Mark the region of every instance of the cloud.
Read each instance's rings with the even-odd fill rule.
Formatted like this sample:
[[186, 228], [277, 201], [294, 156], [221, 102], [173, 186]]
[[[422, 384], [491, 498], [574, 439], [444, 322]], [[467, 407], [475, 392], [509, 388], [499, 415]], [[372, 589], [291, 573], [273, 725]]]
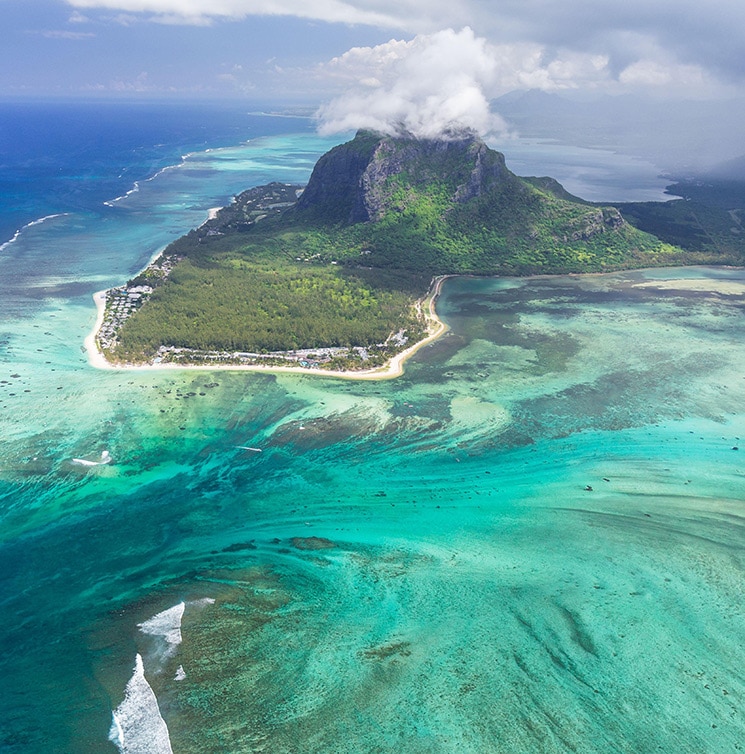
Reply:
[[[701, 70], [705, 80], [742, 83], [745, 79], [745, 4], [740, 0], [654, 0], [625, 0], [621, 4], [587, 0], [501, 0], [495, 3], [484, 0], [289, 0], [65, 0], [71, 6], [80, 10], [107, 9], [163, 23], [185, 23], [207, 25], [216, 21], [242, 20], [252, 16], [286, 16], [332, 23], [357, 24], [388, 30], [399, 30], [410, 35], [431, 34], [443, 28], [471, 27], [495, 46], [515, 46], [521, 49], [534, 46], [544, 58], [536, 70], [545, 73], [554, 57], [562, 68], [575, 56], [580, 61], [583, 75], [587, 73], [586, 63], [591, 59], [607, 61], [608, 83], [618, 83], [621, 72], [631, 69], [623, 78], [627, 85], [644, 79], [646, 86], [688, 82], [692, 68]], [[647, 75], [641, 75], [641, 69], [629, 68], [634, 65], [647, 66]], [[658, 75], [651, 75], [650, 64], [657, 66]], [[549, 72], [553, 79], [559, 79], [558, 72]], [[655, 49], [654, 55], [638, 48]]]
[[149, 80], [149, 74], [143, 70], [134, 80], [123, 80], [119, 79], [110, 83], [109, 90], [120, 92], [148, 92], [154, 89]]
[[27, 33], [38, 34], [46, 38], [53, 39], [79, 40], [92, 38], [96, 36], [94, 33], [86, 32], [75, 32], [67, 30], [40, 30]]
[[[615, 82], [621, 71], [636, 63], [655, 63], [659, 70], [664, 70], [669, 82], [683, 86], [690, 79], [691, 67], [698, 68], [710, 83], [716, 76], [723, 81], [743, 81], [745, 77], [745, 5], [739, 0], [711, 0], [707, 4], [696, 0], [629, 0], [619, 3], [605, 3], [594, 0], [569, 0], [559, 3], [554, 0], [503, 0], [495, 10], [471, 0], [477, 26], [493, 43], [527, 41], [541, 45], [545, 50], [560, 49], [606, 57]], [[656, 79], [663, 85], [662, 75]]]
[[436, 136], [455, 126], [464, 126], [482, 133], [505, 130], [504, 123], [490, 111], [487, 92], [496, 74], [496, 61], [485, 40], [476, 37], [470, 28], [457, 32], [449, 29], [430, 35], [421, 35], [410, 41], [392, 40], [386, 44], [368, 48], [354, 48], [328, 64], [328, 72], [352, 82], [354, 86], [319, 110], [320, 132], [327, 134], [365, 128], [387, 133], [405, 130], [424, 137]]
[[716, 85], [699, 66], [679, 64], [647, 59], [641, 59], [624, 68], [619, 75], [619, 82], [624, 85], [635, 88], [647, 87], [672, 89], [685, 91], [698, 90]]
[[245, 77], [242, 72], [242, 66], [238, 65], [233, 65], [231, 70], [216, 75], [216, 80], [221, 87], [225, 87], [231, 90], [245, 94], [250, 94], [256, 90], [256, 85]]
[[[372, 0], [358, 2], [343, 0], [315, 0], [311, 3], [306, 0], [67, 0], [68, 4], [78, 9], [101, 9], [122, 11], [128, 13], [146, 14], [150, 19], [161, 23], [176, 24], [209, 25], [213, 20], [241, 20], [251, 16], [291, 16], [335, 23], [364, 24], [386, 28], [401, 28], [404, 24], [399, 14], [401, 7], [392, 4], [391, 13], [375, 7], [386, 4]], [[416, 5], [416, 0], [408, 0]]]
[[559, 50], [550, 57], [542, 46], [534, 44], [493, 45], [467, 27], [459, 31], [449, 29], [428, 35], [420, 35], [409, 41], [395, 40], [373, 47], [357, 47], [330, 61], [321, 69], [324, 75], [335, 80], [345, 91], [318, 110], [321, 133], [328, 134], [364, 128], [390, 133], [404, 129], [420, 136], [435, 136], [455, 126], [465, 126], [485, 135], [506, 133], [505, 123], [498, 115], [490, 111], [489, 100], [514, 89], [538, 89], [552, 91], [606, 83], [609, 78], [608, 57]]

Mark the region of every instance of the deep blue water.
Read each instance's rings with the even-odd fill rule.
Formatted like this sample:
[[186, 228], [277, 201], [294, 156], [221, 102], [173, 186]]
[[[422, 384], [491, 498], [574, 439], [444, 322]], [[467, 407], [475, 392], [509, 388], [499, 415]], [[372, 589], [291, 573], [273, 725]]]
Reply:
[[260, 105], [244, 103], [141, 103], [0, 101], [0, 244], [10, 239], [19, 228], [32, 221], [52, 214], [96, 209], [105, 201], [125, 193], [135, 181], [149, 177], [165, 166], [177, 164], [185, 153], [212, 148], [235, 145], [257, 136], [307, 132], [313, 129], [310, 120], [296, 117], [268, 117], [252, 114], [263, 111]]

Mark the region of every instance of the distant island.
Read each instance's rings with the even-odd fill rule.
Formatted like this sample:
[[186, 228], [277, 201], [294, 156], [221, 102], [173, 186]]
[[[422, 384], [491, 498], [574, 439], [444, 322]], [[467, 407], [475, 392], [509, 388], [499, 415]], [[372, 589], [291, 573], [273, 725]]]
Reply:
[[366, 376], [398, 374], [403, 357], [444, 329], [433, 310], [442, 277], [450, 275], [521, 275], [600, 272], [631, 268], [706, 263], [741, 263], [740, 247], [723, 248], [721, 243], [705, 244], [674, 202], [600, 206], [570, 195], [552, 178], [520, 178], [507, 169], [503, 155], [489, 148], [473, 131], [456, 131], [437, 139], [419, 139], [409, 135], [390, 137], [365, 131], [319, 158], [307, 187], [274, 183], [245, 191], [198, 228], [169, 245], [153, 263], [124, 286], [98, 294], [99, 323], [87, 346], [99, 365], [124, 366], [151, 365], [228, 366], [238, 368], [288, 368]]

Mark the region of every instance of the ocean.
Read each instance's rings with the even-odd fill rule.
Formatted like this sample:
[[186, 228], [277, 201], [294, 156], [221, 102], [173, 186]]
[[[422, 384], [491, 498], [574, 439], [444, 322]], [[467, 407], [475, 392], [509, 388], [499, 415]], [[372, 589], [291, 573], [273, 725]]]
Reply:
[[[745, 270], [694, 268], [522, 279], [449, 279], [436, 308], [450, 331], [415, 355], [394, 381], [358, 382], [323, 376], [185, 370], [99, 371], [89, 366], [81, 344], [95, 322], [94, 291], [125, 282], [162, 248], [245, 188], [272, 180], [305, 182], [316, 159], [337, 140], [317, 137], [308, 121], [256, 114], [260, 107], [9, 103], [2, 105], [0, 299], [0, 747], [2, 753], [287, 752], [547, 752], [725, 752], [745, 746], [743, 707], [745, 654], [743, 496], [745, 437]], [[635, 177], [622, 169], [613, 185], [612, 156], [597, 153], [598, 191], [625, 198]], [[556, 145], [550, 162], [571, 171], [576, 156]], [[534, 160], [523, 173], [544, 174], [540, 149]]]

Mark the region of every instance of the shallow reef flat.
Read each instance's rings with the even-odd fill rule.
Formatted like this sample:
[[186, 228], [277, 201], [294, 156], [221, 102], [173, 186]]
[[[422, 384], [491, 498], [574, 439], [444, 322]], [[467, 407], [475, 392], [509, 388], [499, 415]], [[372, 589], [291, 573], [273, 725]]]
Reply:
[[[694, 268], [551, 278], [446, 280], [436, 308], [450, 330], [412, 356], [400, 377], [386, 381], [345, 381], [314, 375], [165, 370], [128, 372], [92, 370], [81, 347], [95, 320], [90, 294], [129, 277], [171, 239], [204, 219], [201, 207], [218, 206], [226, 175], [244, 188], [243, 162], [283, 180], [301, 180], [326, 144], [284, 138], [200, 156], [146, 184], [99, 217], [60, 216], [25, 230], [0, 259], [0, 513], [2, 517], [0, 643], [2, 751], [86, 753], [112, 751], [112, 721], [118, 716], [127, 752], [127, 698], [172, 752], [505, 752], [727, 752], [745, 745], [742, 710], [745, 627], [742, 603], [745, 374], [742, 270]], [[189, 195], [191, 164], [204, 195]]]
[[[34, 648], [34, 664], [64, 710], [84, 689], [91, 706], [61, 723], [76, 751], [93, 751], [107, 733], [139, 655], [175, 751], [340, 751], [470, 752], [724, 751], [742, 744], [740, 709], [744, 636], [740, 588], [743, 575], [742, 456], [738, 445], [745, 431], [742, 341], [742, 271], [697, 269], [620, 273], [608, 276], [446, 281], [438, 308], [450, 332], [412, 357], [402, 378], [385, 382], [345, 382], [313, 376], [218, 373], [94, 373], [98, 390], [119, 404], [116, 425], [95, 425], [76, 447], [106, 445], [114, 463], [84, 471], [61, 465], [15, 478], [16, 489], [35, 488], [50, 523], [24, 538], [24, 569], [6, 559], [4, 577], [15, 615], [43, 603], [67, 652], [63, 661], [57, 644]], [[177, 646], [137, 627], [185, 602]], [[61, 668], [76, 659], [86, 670], [57, 688]], [[30, 662], [23, 652], [4, 662], [15, 681]], [[29, 640], [20, 626], [9, 633], [23, 650]]]

